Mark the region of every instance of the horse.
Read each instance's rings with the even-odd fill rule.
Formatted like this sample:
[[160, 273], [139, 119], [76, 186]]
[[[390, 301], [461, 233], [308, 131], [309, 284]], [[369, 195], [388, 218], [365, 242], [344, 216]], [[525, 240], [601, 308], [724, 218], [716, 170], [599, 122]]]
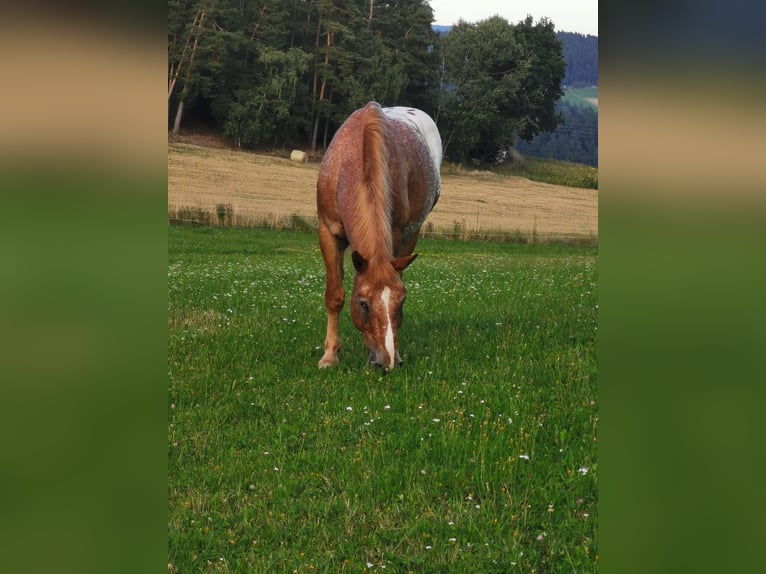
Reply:
[[418, 239], [420, 228], [439, 199], [442, 152], [441, 138], [433, 120], [423, 111], [408, 107], [383, 108], [376, 102], [370, 102], [349, 116], [335, 134], [322, 160], [317, 181], [317, 208], [318, 236], [326, 272], [325, 303], [328, 317], [323, 357], [319, 361], [319, 369], [338, 364], [339, 339], [338, 328], [339, 315], [344, 305], [343, 271], [345, 250], [350, 246], [355, 273], [349, 313], [354, 326], [363, 333], [369, 364], [381, 367], [387, 372], [402, 362], [399, 354], [397, 333], [402, 323], [406, 292], [402, 277], [403, 272], [418, 255], [413, 252]]

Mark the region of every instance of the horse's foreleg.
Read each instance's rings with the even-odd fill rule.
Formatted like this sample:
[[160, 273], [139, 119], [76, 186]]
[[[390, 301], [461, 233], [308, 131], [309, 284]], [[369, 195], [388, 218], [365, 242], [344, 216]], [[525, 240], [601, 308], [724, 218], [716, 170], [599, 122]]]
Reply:
[[345, 299], [345, 292], [343, 286], [343, 256], [346, 245], [338, 241], [331, 233], [325, 224], [320, 222], [318, 231], [321, 250], [325, 264], [326, 276], [325, 303], [328, 315], [326, 336], [324, 344], [324, 353], [319, 362], [319, 368], [331, 367], [339, 362], [337, 355], [340, 348], [340, 344], [338, 328], [339, 314], [343, 307]]

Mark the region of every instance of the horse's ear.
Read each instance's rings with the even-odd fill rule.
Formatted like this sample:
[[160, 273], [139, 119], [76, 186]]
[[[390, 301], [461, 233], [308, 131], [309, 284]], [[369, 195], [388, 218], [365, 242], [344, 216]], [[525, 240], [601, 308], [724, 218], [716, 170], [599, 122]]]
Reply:
[[357, 272], [361, 274], [366, 270], [368, 262], [358, 251], [352, 251], [352, 260], [354, 267]]
[[410, 255], [397, 258], [392, 260], [392, 264], [395, 270], [401, 274], [415, 259], [417, 257], [417, 253], [415, 253]]

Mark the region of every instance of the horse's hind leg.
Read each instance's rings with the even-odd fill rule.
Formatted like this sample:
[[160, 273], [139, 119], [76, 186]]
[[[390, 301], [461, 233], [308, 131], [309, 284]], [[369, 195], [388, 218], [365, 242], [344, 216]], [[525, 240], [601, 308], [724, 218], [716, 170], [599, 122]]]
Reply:
[[340, 343], [338, 329], [339, 314], [343, 307], [345, 299], [345, 292], [343, 286], [343, 256], [347, 245], [335, 238], [325, 224], [320, 221], [318, 229], [320, 245], [326, 271], [325, 303], [328, 315], [326, 337], [324, 344], [324, 353], [319, 362], [319, 369], [333, 366], [339, 362], [337, 355], [340, 348]]

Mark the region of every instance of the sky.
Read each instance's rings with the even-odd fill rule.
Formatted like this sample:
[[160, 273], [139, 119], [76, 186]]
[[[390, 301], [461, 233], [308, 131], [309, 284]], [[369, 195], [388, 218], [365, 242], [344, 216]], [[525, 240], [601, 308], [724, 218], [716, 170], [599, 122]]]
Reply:
[[477, 22], [498, 14], [513, 25], [530, 14], [536, 22], [545, 16], [553, 22], [556, 31], [583, 33], [598, 36], [598, 0], [429, 0], [435, 16], [434, 23], [438, 25], [454, 25], [461, 18], [468, 22]]

